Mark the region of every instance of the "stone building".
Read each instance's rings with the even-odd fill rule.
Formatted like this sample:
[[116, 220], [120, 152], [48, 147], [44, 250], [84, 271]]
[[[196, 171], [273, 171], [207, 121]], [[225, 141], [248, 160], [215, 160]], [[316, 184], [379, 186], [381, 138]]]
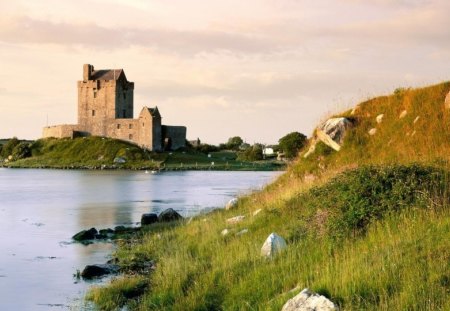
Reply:
[[123, 69], [101, 70], [94, 70], [93, 66], [86, 63], [83, 67], [83, 80], [77, 82], [78, 90], [78, 125], [60, 125], [43, 127], [43, 137], [53, 137], [57, 138], [87, 136], [93, 135], [114, 138], [132, 142], [151, 151], [175, 150], [185, 146], [186, 140], [186, 126], [170, 126], [162, 125], [161, 115], [157, 107], [153, 108], [143, 107], [137, 119], [133, 118], [134, 112], [133, 101], [134, 83], [127, 80]]

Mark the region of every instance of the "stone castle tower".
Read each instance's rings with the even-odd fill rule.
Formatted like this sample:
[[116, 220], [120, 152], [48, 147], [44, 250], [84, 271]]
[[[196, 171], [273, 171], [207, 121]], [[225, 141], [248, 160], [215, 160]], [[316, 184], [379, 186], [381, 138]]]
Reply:
[[153, 108], [143, 107], [137, 119], [133, 119], [134, 112], [133, 101], [134, 83], [127, 80], [123, 69], [94, 70], [94, 66], [86, 63], [83, 67], [83, 80], [77, 82], [78, 90], [78, 125], [61, 125], [45, 127], [43, 131], [43, 137], [54, 137], [58, 138], [84, 136], [90, 135], [108, 137], [129, 141], [149, 150], [157, 151], [168, 150], [175, 150], [185, 146], [186, 138], [186, 126], [168, 126], [162, 125], [161, 116], [157, 107]]

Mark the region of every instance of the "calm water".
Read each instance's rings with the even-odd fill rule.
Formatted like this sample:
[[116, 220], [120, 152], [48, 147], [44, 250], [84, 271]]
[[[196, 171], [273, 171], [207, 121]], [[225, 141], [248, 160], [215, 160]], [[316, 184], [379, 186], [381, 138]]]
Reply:
[[71, 236], [80, 230], [92, 227], [99, 229], [123, 225], [136, 225], [143, 213], [152, 212], [158, 213], [167, 208], [173, 208], [185, 216], [191, 216], [212, 208], [222, 206], [232, 197], [261, 187], [278, 176], [279, 172], [170, 172], [159, 174], [146, 174], [142, 172], [107, 171], [77, 171], [0, 169], [0, 310], [77, 310], [83, 305], [82, 299], [90, 284], [84, 281], [76, 280], [73, 276], [77, 269], [82, 269], [86, 264], [103, 263], [108, 260], [113, 246], [108, 243], [96, 243], [88, 246], [72, 243]]

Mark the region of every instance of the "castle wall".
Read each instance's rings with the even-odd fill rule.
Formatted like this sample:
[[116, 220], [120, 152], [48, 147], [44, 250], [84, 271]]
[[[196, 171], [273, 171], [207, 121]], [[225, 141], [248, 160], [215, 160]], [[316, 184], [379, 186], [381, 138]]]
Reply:
[[139, 124], [139, 120], [135, 119], [116, 119], [108, 121], [107, 130], [107, 134], [105, 136], [123, 140], [128, 141], [139, 144], [139, 136], [140, 132], [138, 128]]
[[54, 126], [48, 126], [43, 128], [43, 132], [42, 137], [45, 138], [51, 138], [49, 137], [58, 138], [74, 138], [74, 132], [78, 132], [79, 126], [77, 125], [58, 125]]
[[107, 136], [108, 128], [111, 121], [117, 118], [133, 118], [133, 97], [134, 83], [128, 82], [123, 78], [118, 80], [96, 80], [78, 81], [78, 122], [85, 130], [93, 135], [100, 136]]
[[162, 128], [162, 136], [164, 144], [165, 149], [172, 150], [176, 150], [182, 148], [186, 146], [186, 127], [182, 126], [169, 126], [163, 125]]

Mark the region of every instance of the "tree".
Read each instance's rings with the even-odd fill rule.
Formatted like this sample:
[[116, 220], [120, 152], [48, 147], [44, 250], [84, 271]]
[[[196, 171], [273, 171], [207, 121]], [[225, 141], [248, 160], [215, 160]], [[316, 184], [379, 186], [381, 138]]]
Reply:
[[279, 139], [279, 147], [284, 153], [287, 158], [294, 158], [297, 154], [300, 149], [303, 148], [306, 143], [307, 139], [308, 138], [304, 135], [298, 132], [292, 132], [288, 134]]
[[13, 137], [5, 144], [4, 144], [1, 152], [1, 156], [4, 158], [6, 158], [10, 155], [12, 155], [13, 149], [21, 142], [16, 138], [18, 137]]
[[242, 138], [238, 136], [234, 136], [234, 137], [229, 138], [227, 144], [227, 148], [234, 150], [238, 150], [240, 146], [241, 146], [243, 142]]
[[238, 156], [238, 160], [245, 161], [255, 161], [262, 160], [263, 158], [263, 146], [260, 144], [254, 144], [254, 145], [244, 151], [239, 153]]

